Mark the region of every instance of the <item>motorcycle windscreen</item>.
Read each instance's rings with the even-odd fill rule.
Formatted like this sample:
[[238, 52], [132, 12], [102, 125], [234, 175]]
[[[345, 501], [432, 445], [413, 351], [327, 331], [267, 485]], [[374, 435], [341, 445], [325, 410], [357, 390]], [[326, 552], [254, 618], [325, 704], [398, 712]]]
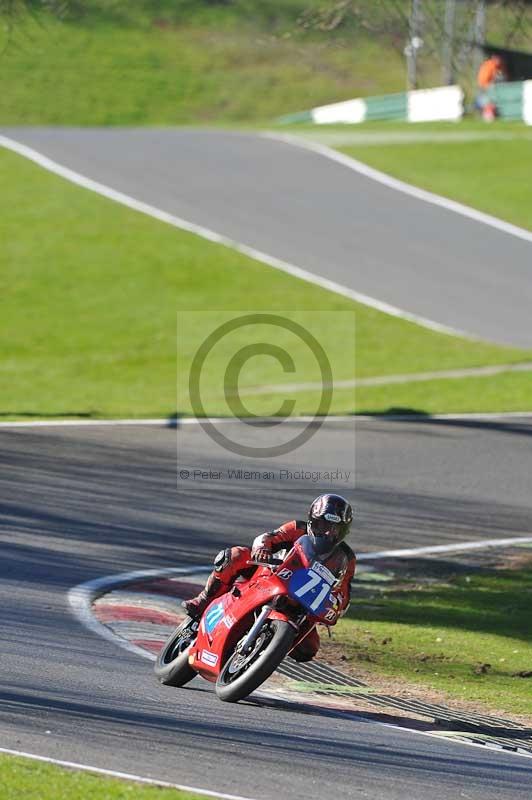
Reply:
[[308, 534], [304, 534], [296, 540], [297, 549], [299, 549], [309, 564], [316, 560], [316, 553], [313, 541]]

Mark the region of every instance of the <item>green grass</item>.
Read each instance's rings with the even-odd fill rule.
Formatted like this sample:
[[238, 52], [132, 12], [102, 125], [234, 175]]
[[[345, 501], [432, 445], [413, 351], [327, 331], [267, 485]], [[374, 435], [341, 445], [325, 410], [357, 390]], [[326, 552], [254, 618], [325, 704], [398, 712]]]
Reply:
[[269, 13], [255, 2], [247, 15], [241, 7], [211, 8], [198, 15], [189, 10], [184, 16], [152, 12], [134, 13], [135, 3], [113, 4], [125, 8], [125, 17], [99, 12], [88, 17], [61, 22], [42, 14], [37, 22], [25, 19], [17, 29], [0, 57], [0, 125], [32, 124], [81, 125], [133, 125], [220, 124], [228, 122], [270, 120], [283, 114], [358, 95], [371, 95], [404, 89], [403, 57], [386, 43], [361, 33], [346, 38], [296, 30], [297, 11], [307, 4], [298, 0], [290, 14]]
[[[233, 251], [178, 230], [74, 186], [7, 151], [0, 151], [0, 181], [3, 187], [0, 214], [0, 291], [3, 297], [0, 324], [0, 411], [4, 418], [42, 416], [164, 416], [176, 413], [176, 380], [183, 385], [194, 346], [204, 334], [204, 319], [199, 313], [176, 345], [176, 318], [178, 313], [241, 311], [280, 311], [293, 308], [323, 341], [332, 363], [334, 379], [353, 378], [353, 355], [357, 377], [420, 371], [530, 360], [532, 353], [441, 335], [356, 304], [260, 264]], [[244, 386], [316, 379], [306, 359], [302, 373], [286, 376], [272, 358], [251, 364], [242, 376]], [[404, 386], [392, 386], [358, 398], [358, 407], [407, 405], [425, 410], [415, 383], [411, 394]], [[207, 413], [227, 413], [209, 371], [207, 378]], [[279, 405], [279, 398], [260, 396], [245, 401], [254, 413], [272, 413]], [[496, 389], [504, 376], [482, 385], [494, 387], [489, 410], [503, 410], [510, 400]], [[333, 412], [353, 412], [353, 392], [334, 393]], [[317, 408], [312, 392], [297, 395], [297, 411], [311, 413]], [[431, 400], [432, 410], [445, 411], [450, 407], [444, 397]], [[354, 312], [356, 328], [355, 353], [348, 352]], [[338, 311], [333, 320], [315, 312]], [[188, 413], [191, 407], [183, 400], [178, 413]], [[214, 366], [225, 367], [221, 350]], [[453, 393], [461, 382], [453, 381]], [[248, 343], [244, 333], [239, 343]], [[466, 408], [473, 404], [467, 396]]]
[[358, 414], [371, 413], [410, 413], [415, 412], [432, 414], [441, 413], [441, 409], [445, 408], [445, 413], [490, 412], [495, 409], [513, 412], [532, 409], [532, 371], [520, 373], [506, 373], [491, 377], [473, 377], [449, 380], [435, 380], [416, 383], [398, 384], [393, 387], [362, 387], [356, 390], [356, 410]]
[[[532, 591], [532, 568], [531, 564], [518, 570], [486, 570], [452, 578], [449, 582], [381, 593], [369, 597], [355, 598], [348, 616], [338, 627], [337, 637], [353, 664], [369, 661], [369, 668], [372, 673], [445, 691], [460, 699], [481, 703], [493, 709], [532, 716], [532, 678], [519, 677], [517, 673], [532, 670], [532, 637], [530, 627], [530, 614]], [[479, 665], [491, 665], [482, 671]]]
[[[340, 413], [405, 415], [410, 414], [477, 413], [498, 411], [517, 412], [532, 409], [532, 371], [521, 373], [504, 373], [497, 376], [424, 381], [373, 387], [361, 387], [354, 389], [335, 389], [331, 412]], [[260, 413], [265, 413], [279, 405], [278, 397], [272, 394], [259, 398], [242, 397], [251, 410]], [[320, 392], [308, 391], [294, 396], [300, 402], [299, 413], [309, 413], [309, 409], [316, 409], [320, 401]], [[212, 398], [217, 414], [225, 412], [220, 398], [213, 391]], [[289, 389], [286, 395], [291, 396]]]
[[[0, 124], [144, 125], [255, 123], [331, 102], [406, 90], [404, 47], [409, 0], [392, 4], [358, 0], [338, 25], [328, 25], [318, 12], [334, 8], [330, 23], [345, 4], [307, 0], [237, 0], [226, 2], [203, 0], [14, 0], [0, 4], [1, 8], [31, 6], [34, 14], [18, 15], [14, 26], [0, 13]], [[531, 13], [521, 13], [519, 26], [511, 9], [488, 8], [488, 37], [491, 42], [527, 48]], [[419, 54], [418, 65], [422, 87], [436, 86], [441, 82], [441, 69], [430, 42]], [[468, 86], [471, 70], [464, 63], [460, 78]], [[55, 15], [43, 12], [43, 7], [60, 11]], [[316, 12], [311, 23], [308, 11]]]
[[19, 757], [0, 755], [0, 783], [2, 800], [78, 800], [127, 800], [131, 798], [138, 800], [201, 800], [206, 796], [167, 788], [143, 785], [137, 782], [121, 780], [80, 771], [75, 771], [57, 766]]

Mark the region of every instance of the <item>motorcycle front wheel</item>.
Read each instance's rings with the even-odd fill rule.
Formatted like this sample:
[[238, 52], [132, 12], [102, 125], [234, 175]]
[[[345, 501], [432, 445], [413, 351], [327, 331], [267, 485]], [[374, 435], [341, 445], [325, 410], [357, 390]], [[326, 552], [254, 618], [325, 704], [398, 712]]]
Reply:
[[188, 616], [184, 621], [170, 636], [166, 641], [158, 655], [154, 668], [155, 673], [158, 679], [162, 684], [175, 687], [183, 686], [195, 677], [196, 671], [189, 665], [188, 656], [190, 648], [197, 636], [197, 624]]
[[216, 694], [222, 701], [235, 702], [247, 696], [261, 685], [276, 669], [290, 650], [293, 644], [296, 632], [292, 626], [287, 622], [275, 619], [266, 621], [251, 651], [245, 654], [241, 653], [236, 649], [225, 663], [218, 677], [215, 688]]

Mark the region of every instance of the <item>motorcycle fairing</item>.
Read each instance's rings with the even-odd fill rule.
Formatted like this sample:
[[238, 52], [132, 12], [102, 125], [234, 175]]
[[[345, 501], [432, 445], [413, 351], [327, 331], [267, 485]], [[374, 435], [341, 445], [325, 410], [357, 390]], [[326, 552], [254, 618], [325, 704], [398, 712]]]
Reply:
[[[265, 568], [261, 568], [249, 579], [238, 583], [228, 592], [212, 601], [206, 610], [201, 620], [197, 640], [190, 650], [189, 662], [206, 680], [215, 681], [226, 659], [249, 625], [253, 613], [280, 594], [286, 594], [286, 584]], [[286, 615], [271, 614], [277, 618], [287, 619]]]

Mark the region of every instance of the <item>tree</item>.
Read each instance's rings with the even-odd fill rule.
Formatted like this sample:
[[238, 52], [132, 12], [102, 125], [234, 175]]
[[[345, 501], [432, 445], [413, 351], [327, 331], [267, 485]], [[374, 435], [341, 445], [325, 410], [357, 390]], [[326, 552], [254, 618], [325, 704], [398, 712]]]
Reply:
[[532, 30], [532, 5], [529, 0], [475, 0], [377, 0], [324, 0], [318, 5], [309, 1], [308, 9], [300, 16], [299, 25], [305, 29], [325, 32], [358, 31], [387, 40], [391, 45], [416, 63], [409, 80], [426, 86], [437, 81], [447, 83], [456, 79], [467, 86], [476, 72], [477, 63], [482, 54], [478, 46], [486, 38], [491, 42], [504, 47], [528, 47]]
[[28, 19], [33, 19], [38, 22], [44, 11], [62, 19], [69, 12], [74, 1], [78, 4], [78, 0], [0, 0], [0, 56], [15, 41], [14, 34], [20, 28], [24, 28], [24, 22]]
[[0, 15], [9, 20], [14, 20], [22, 14], [27, 13], [34, 13], [40, 10], [48, 11], [55, 14], [61, 15], [68, 11], [71, 4], [70, 0], [0, 0]]

